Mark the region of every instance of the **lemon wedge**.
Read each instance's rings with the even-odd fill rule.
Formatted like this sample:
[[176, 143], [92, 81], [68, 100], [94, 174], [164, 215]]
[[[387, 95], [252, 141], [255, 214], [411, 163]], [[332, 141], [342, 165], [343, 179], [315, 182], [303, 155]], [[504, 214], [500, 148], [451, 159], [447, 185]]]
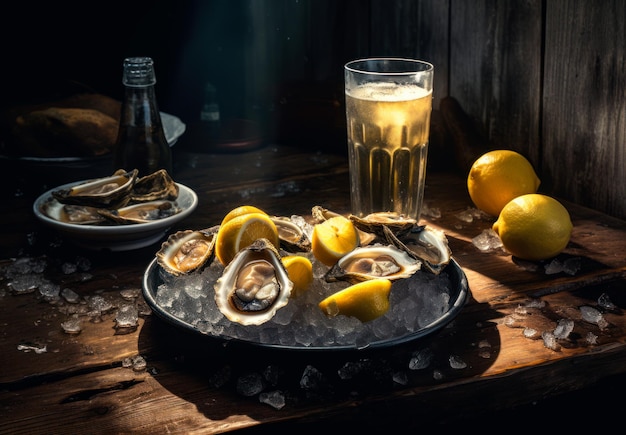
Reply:
[[362, 322], [367, 322], [375, 319], [385, 314], [389, 308], [389, 296], [392, 284], [390, 280], [380, 278], [366, 281], [355, 284], [331, 295], [327, 297], [318, 304], [319, 308], [329, 317], [334, 317], [338, 315], [342, 315], [354, 317], [358, 319]]

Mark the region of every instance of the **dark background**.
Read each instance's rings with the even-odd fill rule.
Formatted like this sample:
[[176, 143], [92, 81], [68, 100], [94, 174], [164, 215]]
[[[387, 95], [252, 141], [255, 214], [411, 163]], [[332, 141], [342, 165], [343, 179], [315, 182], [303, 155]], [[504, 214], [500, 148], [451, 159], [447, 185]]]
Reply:
[[[0, 29], [3, 47], [4, 71], [0, 100], [4, 107], [47, 100], [86, 90], [121, 99], [123, 94], [121, 79], [123, 59], [132, 56], [149, 56], [154, 59], [157, 78], [156, 89], [160, 110], [180, 117], [188, 125], [198, 121], [205, 82], [211, 82], [217, 89], [222, 119], [243, 118], [258, 121], [271, 140], [291, 141], [296, 137], [297, 121], [306, 129], [343, 137], [343, 64], [358, 54], [356, 49], [345, 49], [344, 31], [340, 24], [351, 2], [310, 2], [230, 0], [170, 0], [138, 1], [81, 2], [61, 2], [23, 1], [4, 8]], [[367, 10], [368, 2], [362, 2], [362, 6]]]

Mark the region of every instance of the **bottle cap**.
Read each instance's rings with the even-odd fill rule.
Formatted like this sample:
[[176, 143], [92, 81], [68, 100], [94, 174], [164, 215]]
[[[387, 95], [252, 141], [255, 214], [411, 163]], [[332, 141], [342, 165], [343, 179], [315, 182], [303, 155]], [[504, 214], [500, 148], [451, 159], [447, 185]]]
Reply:
[[127, 86], [148, 86], [156, 84], [156, 79], [153, 60], [149, 57], [132, 57], [124, 59], [123, 68], [123, 84]]

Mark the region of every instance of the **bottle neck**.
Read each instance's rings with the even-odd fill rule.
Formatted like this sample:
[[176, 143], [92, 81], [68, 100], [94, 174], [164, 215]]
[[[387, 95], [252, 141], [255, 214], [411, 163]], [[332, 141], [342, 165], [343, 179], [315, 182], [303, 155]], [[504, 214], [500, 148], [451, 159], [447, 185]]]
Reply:
[[125, 125], [135, 126], [135, 127], [143, 125], [162, 126], [161, 118], [155, 94], [155, 90], [154, 86], [147, 86], [141, 87], [131, 86], [127, 86], [125, 90], [125, 96], [122, 106], [121, 119], [121, 123]]

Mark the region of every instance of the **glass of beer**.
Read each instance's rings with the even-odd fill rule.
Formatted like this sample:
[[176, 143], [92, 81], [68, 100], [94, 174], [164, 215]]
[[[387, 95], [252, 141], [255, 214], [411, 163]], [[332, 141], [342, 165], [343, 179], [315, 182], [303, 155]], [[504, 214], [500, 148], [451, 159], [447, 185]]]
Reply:
[[352, 214], [362, 217], [377, 212], [392, 212], [419, 221], [424, 191], [431, 113], [432, 109], [433, 65], [423, 61], [398, 58], [372, 58], [351, 61], [345, 65], [345, 87]]

